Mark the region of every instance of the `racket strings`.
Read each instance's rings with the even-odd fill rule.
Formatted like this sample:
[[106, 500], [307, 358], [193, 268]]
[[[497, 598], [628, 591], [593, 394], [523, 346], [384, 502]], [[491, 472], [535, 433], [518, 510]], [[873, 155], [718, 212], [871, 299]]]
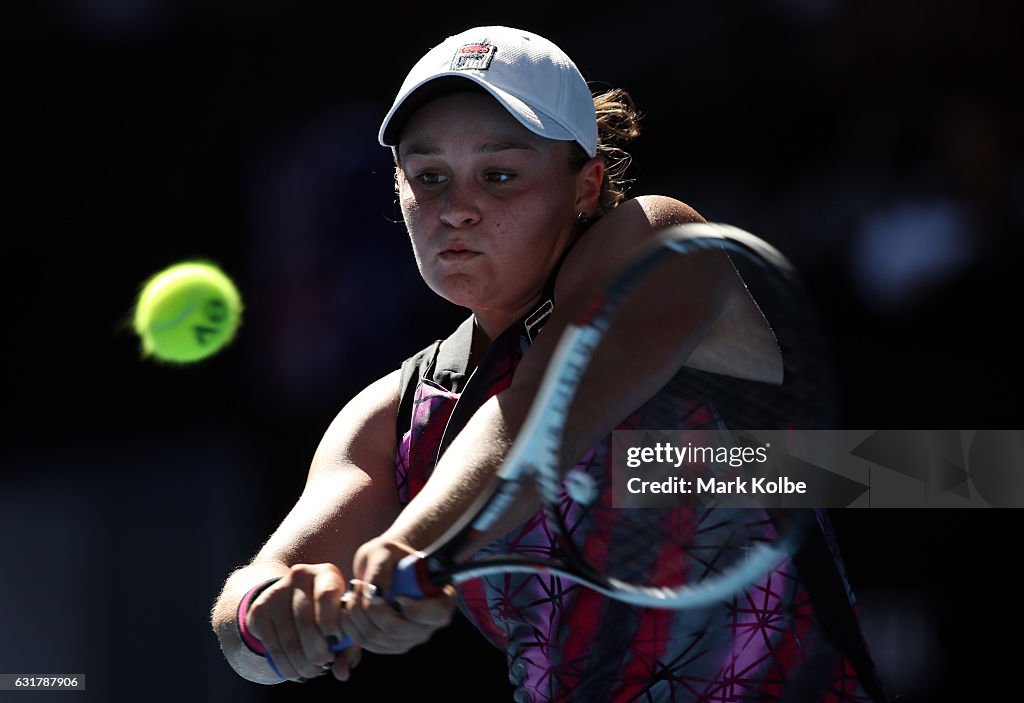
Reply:
[[599, 504], [588, 510], [583, 522], [574, 533], [572, 548], [593, 569], [613, 579], [642, 587], [653, 586], [668, 589], [680, 589], [693, 586], [731, 571], [748, 558], [757, 544], [771, 544], [777, 537], [774, 527], [763, 512], [755, 509], [695, 508], [612, 508]]

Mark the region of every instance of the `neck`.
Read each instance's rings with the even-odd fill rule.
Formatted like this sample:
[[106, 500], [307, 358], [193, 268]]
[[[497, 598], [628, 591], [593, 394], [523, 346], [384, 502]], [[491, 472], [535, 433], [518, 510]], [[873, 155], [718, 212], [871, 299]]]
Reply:
[[511, 325], [519, 323], [527, 315], [534, 312], [543, 301], [539, 298], [523, 308], [512, 313], [498, 313], [494, 311], [474, 311], [474, 317], [475, 321], [472, 353], [474, 360], [478, 360], [489, 347], [493, 341]]
[[484, 349], [506, 329], [512, 324], [516, 323], [525, 313], [517, 314], [497, 314], [492, 311], [474, 311], [475, 329], [474, 340], [480, 339]]

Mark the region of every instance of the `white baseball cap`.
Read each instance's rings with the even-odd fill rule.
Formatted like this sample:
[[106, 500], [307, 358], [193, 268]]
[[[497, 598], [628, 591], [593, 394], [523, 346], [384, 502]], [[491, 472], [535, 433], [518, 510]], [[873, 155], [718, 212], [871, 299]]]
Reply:
[[437, 79], [455, 80], [468, 79], [488, 92], [529, 130], [545, 138], [578, 142], [590, 157], [596, 156], [598, 132], [592, 95], [585, 80], [571, 59], [551, 41], [530, 32], [501, 26], [476, 27], [448, 38], [421, 58], [408, 74], [380, 128], [379, 141], [384, 146], [397, 147], [401, 129], [410, 115], [427, 100], [437, 95], [444, 82]]

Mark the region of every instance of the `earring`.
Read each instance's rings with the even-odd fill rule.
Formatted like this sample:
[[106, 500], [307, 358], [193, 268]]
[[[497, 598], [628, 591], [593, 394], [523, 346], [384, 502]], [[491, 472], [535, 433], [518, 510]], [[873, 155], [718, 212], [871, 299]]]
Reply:
[[580, 211], [577, 215], [576, 219], [579, 224], [584, 224], [590, 219], [584, 211]]

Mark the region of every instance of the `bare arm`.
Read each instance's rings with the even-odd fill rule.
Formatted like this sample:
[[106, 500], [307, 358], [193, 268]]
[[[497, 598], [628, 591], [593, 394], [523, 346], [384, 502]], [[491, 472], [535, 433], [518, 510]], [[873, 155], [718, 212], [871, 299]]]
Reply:
[[345, 574], [359, 545], [387, 529], [400, 510], [393, 476], [398, 382], [397, 371], [368, 386], [342, 409], [326, 432], [315, 454], [301, 498], [250, 564], [230, 574], [213, 609], [212, 624], [228, 662], [243, 678], [262, 683], [276, 683], [280, 681], [261, 656], [254, 654], [240, 639], [236, 617], [237, 606], [246, 592], [263, 581], [276, 577], [283, 579], [261, 595], [250, 610], [250, 628], [268, 649], [287, 678], [310, 677], [322, 673], [321, 665], [334, 659], [324, 644], [327, 636], [342, 637], [339, 621], [340, 599], [346, 587]]

